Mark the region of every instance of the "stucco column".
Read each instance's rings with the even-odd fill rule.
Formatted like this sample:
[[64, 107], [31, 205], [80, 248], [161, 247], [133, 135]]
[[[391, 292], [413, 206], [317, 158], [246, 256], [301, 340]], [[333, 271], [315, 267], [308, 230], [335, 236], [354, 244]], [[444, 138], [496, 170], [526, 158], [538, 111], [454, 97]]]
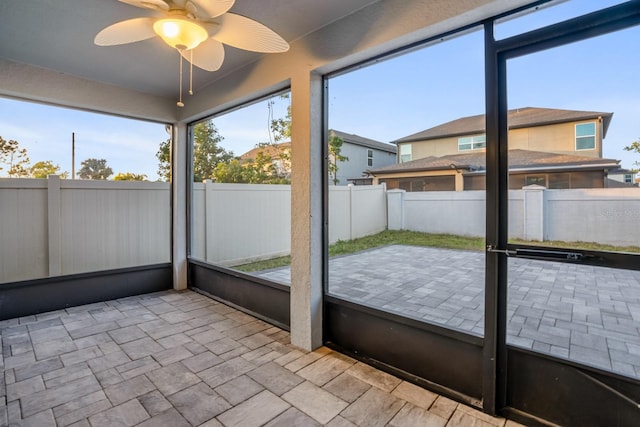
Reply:
[[172, 175], [171, 173], [172, 195], [172, 207], [173, 211], [172, 218], [172, 254], [173, 288], [176, 290], [182, 290], [187, 288], [187, 195], [189, 188], [187, 177], [187, 170], [188, 166], [187, 157], [188, 129], [186, 124], [182, 123], [174, 123], [173, 127], [171, 151]]
[[322, 80], [319, 75], [311, 74], [306, 69], [293, 74], [291, 81], [292, 140], [291, 231], [291, 344], [307, 350], [312, 350], [322, 345], [322, 302], [323, 294], [322, 271], [322, 199], [323, 190], [322, 163]]
[[455, 175], [455, 191], [463, 191], [464, 189], [464, 178], [462, 174], [462, 173], [456, 171]]

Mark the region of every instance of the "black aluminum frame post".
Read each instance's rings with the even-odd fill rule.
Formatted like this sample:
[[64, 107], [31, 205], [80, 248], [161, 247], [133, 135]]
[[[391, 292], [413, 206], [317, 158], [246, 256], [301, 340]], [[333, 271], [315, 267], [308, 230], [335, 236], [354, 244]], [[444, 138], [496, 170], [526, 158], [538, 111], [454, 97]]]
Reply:
[[[485, 62], [486, 130], [487, 141], [486, 158], [487, 169], [486, 178], [486, 245], [495, 248], [506, 248], [508, 236], [508, 207], [506, 198], [508, 194], [508, 162], [505, 70], [499, 59], [493, 32], [493, 21], [485, 23]], [[488, 413], [495, 415], [506, 403], [506, 345], [507, 263], [506, 254], [486, 250], [485, 261], [485, 323], [483, 357], [483, 409]]]

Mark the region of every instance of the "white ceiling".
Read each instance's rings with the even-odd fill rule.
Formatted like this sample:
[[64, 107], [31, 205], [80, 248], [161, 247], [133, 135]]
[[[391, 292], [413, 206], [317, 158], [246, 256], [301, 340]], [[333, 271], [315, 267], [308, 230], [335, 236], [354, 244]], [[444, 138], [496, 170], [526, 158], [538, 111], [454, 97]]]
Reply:
[[[121, 20], [149, 15], [151, 12], [114, 0], [1, 0], [0, 5], [0, 57], [15, 62], [26, 64], [163, 97], [175, 97], [178, 90], [178, 54], [156, 37], [145, 41], [120, 46], [100, 47], [93, 44], [94, 37], [102, 28]], [[237, 0], [230, 12], [250, 17], [273, 29], [289, 43], [377, 1], [371, 0]], [[261, 54], [249, 52], [225, 46], [225, 60], [221, 69], [215, 72], [207, 72], [194, 67], [194, 89], [206, 86], [216, 79], [260, 58]]]

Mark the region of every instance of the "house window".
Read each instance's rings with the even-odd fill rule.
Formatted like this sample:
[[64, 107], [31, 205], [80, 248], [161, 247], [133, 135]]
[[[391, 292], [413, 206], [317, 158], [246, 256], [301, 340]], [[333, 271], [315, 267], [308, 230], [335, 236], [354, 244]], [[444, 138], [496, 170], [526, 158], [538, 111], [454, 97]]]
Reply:
[[486, 148], [486, 135], [477, 135], [475, 136], [458, 138], [458, 150], [463, 151], [474, 150]]
[[575, 124], [576, 146], [576, 150], [590, 150], [595, 149], [596, 145], [596, 125], [594, 121], [590, 123]]
[[400, 145], [400, 163], [402, 163], [407, 162], [412, 160], [412, 148], [411, 144], [404, 144]]
[[373, 150], [369, 149], [367, 151], [367, 165], [368, 167], [372, 167], [373, 165]]
[[548, 175], [548, 189], [571, 189], [571, 173], [565, 172], [563, 173], [556, 173]]
[[486, 177], [483, 175], [468, 175], [463, 177], [464, 187], [464, 191], [482, 190], [486, 190]]
[[534, 185], [546, 186], [546, 175], [527, 175], [525, 178], [525, 186]]
[[589, 172], [575, 172], [571, 174], [571, 188], [575, 189], [586, 188], [604, 188], [605, 177], [604, 176], [603, 171], [593, 171]]
[[624, 177], [624, 182], [627, 183], [632, 183], [632, 174], [625, 174]]

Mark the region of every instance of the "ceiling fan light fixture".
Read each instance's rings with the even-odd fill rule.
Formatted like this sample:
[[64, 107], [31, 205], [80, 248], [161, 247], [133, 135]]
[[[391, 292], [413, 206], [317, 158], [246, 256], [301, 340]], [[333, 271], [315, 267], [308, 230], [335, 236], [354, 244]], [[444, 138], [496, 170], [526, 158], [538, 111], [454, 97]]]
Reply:
[[147, 16], [119, 21], [104, 28], [94, 37], [94, 43], [99, 46], [111, 46], [137, 42], [149, 39], [157, 35], [169, 46], [178, 51], [180, 61], [179, 88], [179, 97], [178, 106], [183, 107], [182, 97], [183, 79], [182, 63], [184, 58], [190, 63], [189, 74], [189, 95], [193, 94], [193, 65], [208, 71], [216, 71], [221, 67], [224, 57], [223, 43], [237, 48], [262, 53], [286, 52], [290, 45], [280, 36], [271, 29], [252, 19], [229, 12], [236, 0], [118, 0], [136, 7], [153, 10], [163, 15], [159, 18]]
[[153, 28], [156, 34], [162, 38], [168, 45], [179, 50], [189, 50], [195, 48], [201, 43], [208, 39], [209, 35], [206, 29], [192, 21], [182, 17], [168, 17], [170, 18], [160, 19], [153, 24]]

